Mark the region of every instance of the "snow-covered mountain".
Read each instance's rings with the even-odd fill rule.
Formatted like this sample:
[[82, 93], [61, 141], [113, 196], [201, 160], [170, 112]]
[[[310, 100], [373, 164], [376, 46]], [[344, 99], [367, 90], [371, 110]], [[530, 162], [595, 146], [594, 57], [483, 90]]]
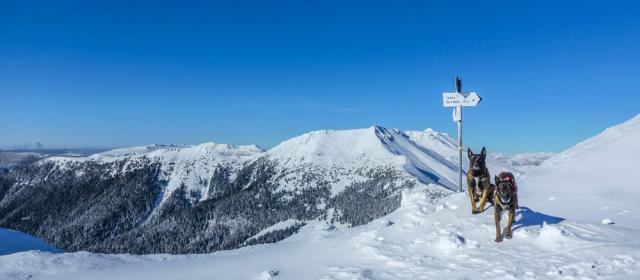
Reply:
[[264, 152], [261, 148], [255, 145], [238, 146], [226, 144], [218, 144], [210, 142], [192, 146], [180, 145], [162, 145], [158, 144], [118, 149], [107, 151], [86, 157], [51, 157], [40, 163], [45, 164], [54, 162], [57, 167], [64, 169], [74, 169], [80, 176], [84, 171], [87, 162], [104, 164], [115, 163], [109, 172], [113, 174], [125, 173], [133, 169], [150, 164], [158, 164], [160, 171], [159, 178], [167, 182], [162, 191], [163, 195], [159, 200], [160, 204], [166, 201], [172, 193], [181, 187], [189, 194], [191, 200], [197, 202], [208, 199], [210, 194], [210, 186], [209, 182], [217, 168], [223, 167], [236, 172], [240, 169], [245, 162]]
[[635, 175], [640, 169], [640, 114], [630, 120], [607, 129], [601, 133], [549, 159], [525, 177], [521, 184], [521, 188], [523, 195], [523, 202], [537, 209], [572, 219], [591, 222], [606, 223], [614, 222], [618, 225], [632, 228], [640, 229], [640, 204], [636, 201], [640, 193], [640, 176]]
[[[355, 170], [363, 170], [378, 167], [403, 171], [403, 175], [408, 179], [417, 179], [420, 183], [427, 184], [432, 183], [443, 186], [449, 189], [457, 190], [458, 171], [457, 162], [458, 155], [455, 140], [445, 133], [436, 132], [430, 129], [423, 131], [404, 131], [375, 126], [363, 129], [336, 131], [314, 131], [286, 141], [268, 151], [266, 156], [280, 163], [280, 167], [289, 170], [299, 170], [307, 167], [321, 174], [341, 174], [342, 179], [347, 181], [362, 180], [362, 176], [367, 174], [356, 174]], [[506, 170], [510, 168], [501, 162], [489, 159], [488, 166], [495, 170]], [[338, 193], [343, 190], [343, 186], [334, 184], [333, 193]], [[469, 165], [466, 157], [463, 165]], [[287, 183], [283, 181], [281, 186], [287, 187]]]
[[[59, 254], [32, 251], [0, 256], [0, 278], [15, 279], [210, 279], [419, 279], [470, 278], [493, 279], [636, 279], [640, 274], [640, 247], [637, 242], [640, 233], [633, 215], [636, 210], [629, 202], [636, 196], [638, 182], [633, 178], [633, 158], [638, 155], [639, 116], [547, 160], [539, 167], [519, 178], [520, 209], [516, 215], [513, 239], [494, 243], [495, 228], [491, 209], [479, 215], [471, 215], [466, 194], [450, 192], [436, 183], [456, 180], [445, 175], [456, 160], [451, 137], [433, 131], [405, 132], [375, 127], [356, 131], [326, 131], [310, 133], [290, 140], [271, 150], [251, 155], [236, 174], [237, 181], [230, 186], [231, 190], [239, 189], [250, 194], [243, 196], [233, 191], [222, 191], [223, 196], [234, 202], [230, 205], [216, 195], [200, 200], [177, 199], [186, 195], [179, 187], [157, 210], [156, 219], [168, 225], [162, 232], [176, 238], [170, 229], [178, 227], [191, 238], [204, 238], [208, 235], [192, 235], [179, 216], [195, 217], [184, 211], [172, 212], [165, 209], [180, 209], [181, 201], [196, 210], [208, 212], [207, 230], [249, 230], [252, 235], [240, 238], [242, 248], [208, 254], [184, 255], [111, 255], [82, 252]], [[270, 222], [236, 226], [252, 220], [241, 212], [233, 212], [234, 221], [221, 219], [226, 214], [221, 209], [241, 208]], [[607, 209], [597, 207], [599, 200], [614, 204], [616, 216], [608, 216], [616, 224], [602, 224], [600, 220]], [[209, 188], [218, 189], [221, 182], [214, 171]], [[490, 159], [490, 167], [494, 173], [506, 167]], [[432, 159], [444, 159], [438, 167], [423, 163]], [[189, 247], [203, 244], [185, 242], [177, 238], [179, 246]], [[271, 203], [270, 207], [251, 209], [257, 203]], [[222, 208], [201, 207], [210, 203], [222, 204]], [[272, 200], [254, 200], [256, 196], [273, 196]], [[283, 207], [296, 210], [287, 215]], [[227, 240], [234, 235], [216, 235]], [[13, 178], [27, 180], [17, 174]], [[169, 179], [169, 174], [157, 174]], [[363, 218], [363, 213], [375, 213]], [[425, 172], [434, 176], [421, 176]]]
[[[194, 146], [154, 145], [113, 150], [85, 157], [49, 157], [0, 177], [0, 226], [17, 229], [40, 237], [65, 250], [88, 250], [102, 252], [154, 253], [207, 252], [258, 243], [278, 241], [294, 233], [308, 221], [321, 218], [337, 224], [361, 225], [399, 208], [402, 189], [418, 186], [428, 186], [435, 198], [457, 190], [457, 152], [454, 140], [447, 135], [429, 129], [424, 131], [403, 131], [374, 126], [364, 129], [333, 131], [315, 131], [290, 139], [266, 152], [256, 146], [238, 146], [209, 143]], [[497, 172], [511, 169], [507, 164], [488, 158], [488, 166]], [[265, 235], [266, 228], [276, 228]]]

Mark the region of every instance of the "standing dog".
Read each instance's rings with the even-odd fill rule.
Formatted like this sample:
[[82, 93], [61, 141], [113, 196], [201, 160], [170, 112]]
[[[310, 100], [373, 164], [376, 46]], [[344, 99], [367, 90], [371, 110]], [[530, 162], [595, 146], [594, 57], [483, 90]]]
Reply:
[[494, 215], [496, 227], [496, 242], [502, 242], [501, 233], [501, 229], [500, 222], [503, 211], [508, 211], [508, 221], [505, 236], [507, 239], [511, 239], [512, 235], [511, 227], [514, 220], [514, 216], [515, 212], [518, 207], [517, 186], [514, 175], [509, 172], [503, 172], [494, 178], [495, 182], [494, 201]]
[[[492, 201], [493, 192], [493, 188], [491, 188], [489, 171], [486, 167], [486, 149], [483, 147], [480, 154], [475, 154], [468, 148], [468, 154], [470, 165], [467, 174], [467, 180], [468, 192], [470, 197], [472, 210], [472, 214], [477, 214], [483, 211], [486, 201]], [[478, 201], [480, 202], [479, 210], [475, 205]]]

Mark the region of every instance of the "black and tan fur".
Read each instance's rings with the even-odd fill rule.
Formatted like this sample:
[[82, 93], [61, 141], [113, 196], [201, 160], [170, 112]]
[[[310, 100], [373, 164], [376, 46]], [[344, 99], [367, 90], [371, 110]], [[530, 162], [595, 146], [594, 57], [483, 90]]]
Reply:
[[[467, 180], [468, 192], [471, 202], [472, 214], [477, 214], [484, 211], [485, 204], [488, 200], [491, 204], [493, 197], [493, 189], [490, 183], [490, 175], [485, 163], [486, 159], [486, 149], [483, 147], [480, 154], [475, 154], [468, 148], [469, 166], [467, 174]], [[479, 208], [476, 207], [476, 202], [480, 202]]]
[[514, 175], [509, 172], [503, 172], [494, 178], [495, 182], [494, 203], [494, 216], [496, 227], [496, 242], [501, 242], [502, 238], [501, 234], [502, 232], [500, 223], [502, 214], [504, 211], [508, 211], [508, 220], [505, 234], [505, 238], [511, 239], [512, 235], [511, 227], [514, 220], [515, 212], [518, 207], [517, 186]]

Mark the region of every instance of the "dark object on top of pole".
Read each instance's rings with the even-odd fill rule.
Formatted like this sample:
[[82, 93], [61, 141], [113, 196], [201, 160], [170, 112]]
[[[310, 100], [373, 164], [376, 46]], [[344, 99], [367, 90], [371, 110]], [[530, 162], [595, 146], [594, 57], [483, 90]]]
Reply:
[[460, 93], [461, 92], [462, 84], [461, 80], [457, 75], [456, 78], [455, 82], [456, 88], [456, 92]]

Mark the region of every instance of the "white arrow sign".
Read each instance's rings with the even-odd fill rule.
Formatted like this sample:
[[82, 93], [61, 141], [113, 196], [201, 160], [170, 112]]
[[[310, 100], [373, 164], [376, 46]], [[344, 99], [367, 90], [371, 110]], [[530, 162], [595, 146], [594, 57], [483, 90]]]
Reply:
[[443, 93], [443, 106], [446, 107], [459, 107], [457, 106], [472, 107], [477, 106], [482, 99], [476, 92], [471, 92], [467, 93]]
[[467, 94], [463, 103], [462, 106], [469, 106], [473, 107], [478, 105], [482, 99], [476, 92], [471, 92]]

